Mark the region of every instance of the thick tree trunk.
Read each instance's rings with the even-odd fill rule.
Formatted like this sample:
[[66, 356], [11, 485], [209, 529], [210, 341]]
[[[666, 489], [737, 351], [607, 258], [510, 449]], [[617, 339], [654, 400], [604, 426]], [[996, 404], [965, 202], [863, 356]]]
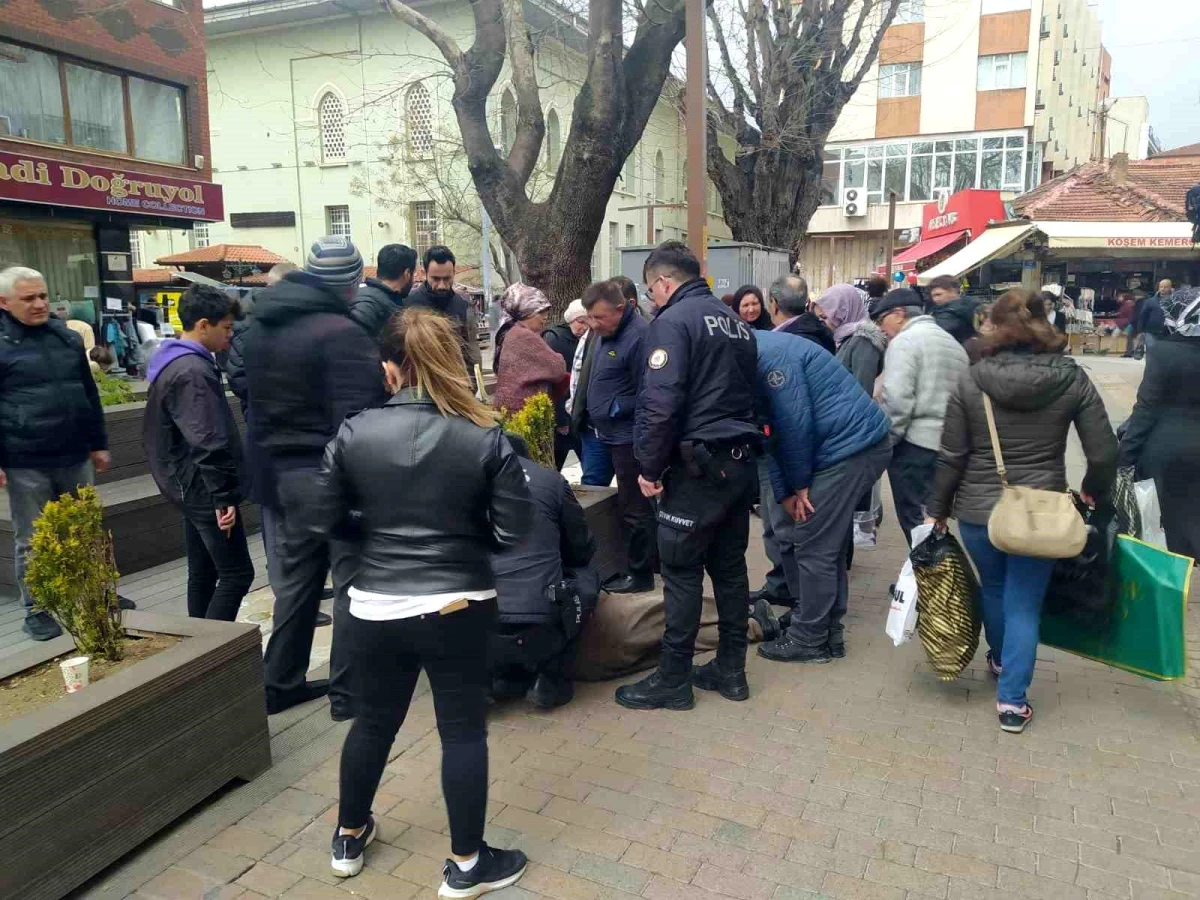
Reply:
[[743, 173], [743, 181], [750, 189], [736, 192], [721, 190], [726, 221], [732, 231], [734, 240], [752, 242], [788, 250], [790, 261], [794, 266], [809, 222], [820, 203], [822, 172], [821, 159], [810, 156], [804, 159], [781, 151], [761, 151], [754, 155], [754, 166]]

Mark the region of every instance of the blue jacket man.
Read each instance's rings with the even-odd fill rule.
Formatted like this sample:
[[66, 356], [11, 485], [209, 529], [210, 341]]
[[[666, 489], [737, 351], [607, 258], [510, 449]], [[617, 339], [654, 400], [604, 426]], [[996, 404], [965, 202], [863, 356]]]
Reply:
[[785, 507], [795, 524], [777, 537], [790, 590], [797, 599], [788, 632], [775, 641], [760, 645], [759, 655], [777, 661], [822, 663], [845, 653], [842, 620], [847, 607], [848, 579], [845, 564], [845, 549], [851, 533], [854, 508], [859, 498], [881, 475], [890, 459], [889, 418], [839, 360], [811, 341], [781, 332], [757, 333], [757, 394], [770, 423], [769, 466], [775, 499]]
[[611, 593], [637, 593], [654, 588], [653, 571], [656, 561], [656, 532], [654, 510], [638, 485], [639, 468], [634, 452], [634, 418], [638, 394], [646, 365], [643, 343], [650, 326], [640, 315], [635, 304], [624, 297], [619, 286], [611, 281], [596, 282], [584, 291], [582, 300], [598, 342], [590, 351], [592, 356], [586, 391], [587, 419], [596, 436], [608, 449], [617, 481], [617, 502], [627, 541], [627, 573], [617, 575], [604, 584]]

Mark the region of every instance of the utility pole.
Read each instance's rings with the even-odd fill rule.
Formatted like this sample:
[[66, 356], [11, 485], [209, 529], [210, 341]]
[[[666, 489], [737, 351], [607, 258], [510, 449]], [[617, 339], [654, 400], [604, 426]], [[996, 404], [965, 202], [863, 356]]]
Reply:
[[687, 4], [685, 41], [687, 70], [686, 91], [686, 124], [688, 155], [687, 185], [688, 191], [688, 240], [692, 250], [700, 261], [702, 275], [707, 275], [707, 250], [708, 236], [706, 203], [707, 131], [705, 86], [706, 82], [706, 66], [705, 3], [700, 0], [692, 0]]
[[895, 191], [889, 191], [889, 210], [888, 225], [886, 241], [886, 276], [890, 286], [893, 274], [892, 272], [894, 253], [894, 238], [897, 195]]

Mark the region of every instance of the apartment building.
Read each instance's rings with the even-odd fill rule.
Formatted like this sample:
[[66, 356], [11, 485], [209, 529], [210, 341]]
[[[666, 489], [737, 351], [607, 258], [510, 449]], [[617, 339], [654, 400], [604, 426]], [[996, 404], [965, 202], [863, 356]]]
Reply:
[[[1101, 46], [1097, 9], [1082, 0], [904, 0], [880, 47], [878, 62], [844, 109], [827, 142], [821, 206], [812, 218], [798, 262], [815, 288], [869, 274], [886, 262], [888, 240], [900, 248], [920, 240], [922, 204], [968, 189], [999, 190], [1007, 200], [1095, 155], [1098, 112], [1106, 98], [1111, 61]], [[896, 232], [888, 234], [888, 195], [893, 190], [897, 195]]]
[[[203, 243], [255, 244], [299, 262], [312, 240], [325, 233], [350, 235], [371, 264], [381, 245], [403, 241], [422, 251], [433, 243], [449, 243], [464, 265], [480, 262], [479, 203], [465, 165], [451, 102], [452, 86], [438, 50], [421, 35], [383, 10], [377, 0], [253, 0], [207, 10], [203, 20], [208, 42], [214, 178], [226, 188], [227, 216], [200, 232], [160, 232], [143, 236], [141, 256], [146, 262]], [[659, 102], [608, 203], [606, 220], [592, 256], [596, 278], [620, 273], [620, 248], [685, 236], [686, 138], [682, 119], [668, 102]], [[573, 104], [586, 64], [587, 24], [544, 2], [526, 4], [526, 15], [539, 36], [536, 58], [546, 125], [543, 158], [529, 184], [533, 197], [548, 195], [569, 130]], [[516, 106], [506, 63], [489, 104], [497, 145], [509, 147], [516, 133]], [[437, 20], [467, 46], [474, 31], [468, 0], [420, 3], [421, 11]], [[709, 235], [728, 238], [716, 190], [709, 185]], [[502, 261], [516, 275], [512, 258]]]
[[53, 306], [68, 305], [73, 316], [99, 325], [104, 317], [121, 316], [134, 297], [130, 232], [145, 227], [188, 229], [193, 223], [223, 218], [221, 188], [211, 182], [205, 44], [199, 3], [186, 0], [126, 0], [117, 6], [30, 0], [0, 2], [0, 268], [15, 264], [35, 267], [45, 274]]

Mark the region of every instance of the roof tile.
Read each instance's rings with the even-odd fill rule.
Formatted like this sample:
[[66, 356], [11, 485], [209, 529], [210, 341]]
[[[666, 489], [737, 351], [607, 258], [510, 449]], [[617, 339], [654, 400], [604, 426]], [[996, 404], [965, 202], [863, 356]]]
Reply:
[[1200, 183], [1200, 156], [1161, 156], [1146, 160], [1129, 162], [1127, 182], [1118, 185], [1112, 176], [1112, 160], [1098, 160], [1086, 163], [1041, 185], [1013, 201], [1014, 210], [1021, 215], [1037, 221], [1142, 221], [1161, 222], [1186, 221], [1184, 204], [1187, 191]]
[[156, 265], [179, 265], [230, 262], [271, 266], [288, 260], [260, 246], [256, 245], [217, 244], [165, 257], [155, 260]]

